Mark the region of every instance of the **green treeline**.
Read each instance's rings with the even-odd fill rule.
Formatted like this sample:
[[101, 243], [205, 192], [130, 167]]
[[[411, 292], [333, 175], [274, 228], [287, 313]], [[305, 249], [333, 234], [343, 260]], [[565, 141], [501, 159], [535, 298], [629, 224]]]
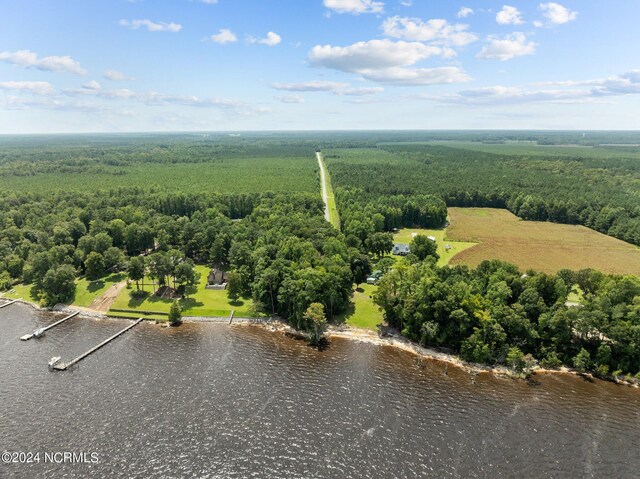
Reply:
[[[336, 197], [342, 224], [342, 230], [347, 237], [350, 244], [367, 246], [375, 239], [374, 235], [405, 227], [439, 228], [445, 225], [447, 215], [447, 208], [445, 203], [441, 198], [431, 195], [412, 194], [408, 195], [391, 195], [379, 196], [357, 188], [337, 188]], [[365, 248], [371, 253], [378, 252], [370, 248]]]
[[369, 150], [334, 150], [326, 155], [334, 183], [339, 187], [348, 187], [362, 189], [367, 196], [430, 194], [440, 196], [450, 206], [507, 208], [522, 219], [575, 224], [580, 224], [640, 246], [640, 162], [634, 154], [629, 157], [607, 157], [606, 151], [592, 157], [504, 155], [442, 146], [395, 144]]
[[[469, 361], [488, 364], [506, 364], [520, 370], [539, 361], [543, 367], [570, 366], [582, 371], [592, 371], [601, 376], [624, 373], [640, 374], [640, 278], [633, 276], [609, 276], [590, 270], [576, 272], [562, 271], [555, 275], [530, 272], [524, 275], [513, 265], [499, 261], [485, 261], [474, 271], [465, 266], [437, 268], [433, 259], [413, 264], [405, 261], [389, 272], [381, 281], [374, 300], [382, 308], [388, 323], [402, 331], [403, 335], [423, 345], [448, 348]], [[574, 282], [586, 293], [580, 306], [566, 306], [567, 296]]]

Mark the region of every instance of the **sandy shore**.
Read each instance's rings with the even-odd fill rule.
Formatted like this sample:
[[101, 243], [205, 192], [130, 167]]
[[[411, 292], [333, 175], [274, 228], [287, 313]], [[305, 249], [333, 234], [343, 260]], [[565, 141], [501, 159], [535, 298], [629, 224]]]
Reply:
[[[491, 366], [468, 362], [453, 354], [449, 354], [419, 345], [399, 336], [382, 337], [377, 333], [370, 330], [345, 326], [339, 327], [329, 327], [326, 335], [328, 339], [337, 338], [363, 342], [380, 346], [392, 347], [423, 358], [447, 363], [474, 374], [488, 373], [503, 376], [520, 378], [512, 370], [504, 366]], [[233, 319], [231, 325], [257, 325], [269, 331], [298, 336], [304, 335], [290, 326], [285, 322], [276, 318], [246, 318], [238, 317]], [[131, 322], [132, 318], [118, 318], [108, 316], [102, 312], [80, 307], [64, 305], [58, 305], [52, 309], [42, 308], [31, 302], [20, 300], [19, 302], [29, 306], [38, 311], [71, 313], [80, 310], [82, 314], [78, 316], [94, 319], [124, 319]], [[581, 373], [571, 368], [563, 367], [556, 369], [546, 369], [539, 367], [534, 367], [533, 374], [567, 374], [577, 376], [584, 376], [594, 379], [600, 379], [589, 374]], [[202, 317], [184, 316], [183, 321], [189, 323], [212, 323], [229, 324], [229, 317]], [[636, 382], [629, 382], [622, 379], [616, 380], [610, 379], [615, 383], [639, 388], [640, 384]], [[160, 322], [161, 325], [166, 326], [167, 322]], [[158, 321], [148, 320], [154, 323]]]

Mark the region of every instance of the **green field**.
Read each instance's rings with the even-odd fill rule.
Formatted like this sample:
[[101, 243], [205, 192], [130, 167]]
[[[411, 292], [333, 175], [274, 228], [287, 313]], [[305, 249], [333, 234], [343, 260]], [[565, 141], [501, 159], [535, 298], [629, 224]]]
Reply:
[[366, 284], [361, 284], [358, 289], [353, 292], [352, 304], [344, 314], [337, 317], [337, 322], [343, 322], [352, 327], [363, 328], [377, 331], [377, 325], [383, 322], [383, 314], [373, 302], [371, 296], [376, 290], [378, 286]]
[[[235, 316], [242, 317], [255, 317], [257, 313], [253, 312], [253, 301], [249, 298], [242, 298], [233, 303], [228, 299], [226, 290], [205, 290], [209, 269], [205, 266], [196, 266], [196, 270], [201, 274], [200, 282], [197, 292], [186, 299], [178, 300], [185, 316], [224, 317], [230, 315], [231, 311], [235, 311]], [[128, 310], [130, 317], [138, 317], [142, 315], [136, 311], [168, 313], [173, 300], [163, 299], [152, 295], [153, 287], [149, 282], [140, 288], [151, 294], [141, 299], [131, 298], [130, 293], [133, 289], [124, 289], [113, 304], [108, 314], [117, 314], [113, 309]], [[165, 317], [159, 316], [152, 319], [168, 319]], [[119, 317], [121, 312], [116, 312]]]

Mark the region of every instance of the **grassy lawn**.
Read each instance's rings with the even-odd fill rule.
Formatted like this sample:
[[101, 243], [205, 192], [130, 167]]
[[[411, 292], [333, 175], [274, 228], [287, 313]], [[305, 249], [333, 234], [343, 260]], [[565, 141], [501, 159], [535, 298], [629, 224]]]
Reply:
[[76, 292], [72, 304], [83, 307], [89, 307], [93, 301], [100, 296], [109, 288], [115, 284], [125, 280], [127, 275], [123, 273], [116, 273], [95, 281], [90, 281], [84, 277], [76, 280]]
[[31, 296], [30, 291], [32, 285], [21, 285], [23, 284], [14, 286], [12, 290], [0, 294], [0, 296], [5, 298], [13, 300], [22, 298], [23, 300], [37, 303], [38, 299]]
[[383, 322], [383, 314], [373, 302], [371, 296], [378, 287], [374, 285], [362, 284], [358, 290], [354, 291], [351, 305], [345, 313], [337, 318], [338, 322], [344, 322], [349, 326], [373, 330], [377, 331], [377, 325]]
[[[229, 316], [232, 310], [235, 310], [235, 315], [240, 317], [255, 316], [253, 310], [253, 301], [249, 298], [241, 298], [233, 303], [228, 299], [226, 290], [205, 290], [209, 268], [205, 266], [196, 266], [197, 271], [201, 274], [200, 284], [196, 293], [187, 299], [181, 299], [179, 303], [185, 316], [195, 316], [220, 317]], [[146, 280], [143, 289], [150, 294], [142, 298], [132, 298], [129, 293], [136, 288], [134, 284], [131, 289], [124, 289], [111, 307], [110, 314], [117, 314], [113, 309], [134, 310], [127, 314], [138, 317], [144, 315], [140, 314], [136, 315], [136, 311], [143, 311], [163, 313], [168, 313], [173, 300], [156, 297], [152, 295], [153, 289], [150, 280]], [[152, 319], [167, 319], [166, 316], [159, 316]], [[117, 313], [118, 317], [127, 313]]]
[[[457, 254], [476, 245], [474, 242], [454, 241], [447, 238], [447, 230], [443, 229], [433, 230], [435, 229], [403, 229], [394, 235], [394, 242], [398, 243], [409, 244], [415, 235], [435, 236], [438, 248], [437, 251], [440, 257], [438, 261], [438, 266], [446, 266], [452, 258]], [[445, 245], [450, 245], [451, 249], [447, 252]]]
[[483, 208], [448, 208], [451, 224], [447, 230], [447, 237], [460, 241], [474, 241], [480, 243], [473, 248], [464, 250], [453, 258], [452, 264], [466, 264], [472, 267], [487, 259], [501, 259], [517, 265], [521, 270], [532, 269], [548, 273], [554, 273], [563, 268], [574, 270], [590, 268], [613, 274], [640, 274], [640, 248], [582, 226], [530, 221], [521, 220], [507, 210]]
[[[74, 299], [71, 304], [83, 307], [88, 307], [94, 300], [100, 296], [110, 287], [117, 283], [125, 280], [127, 276], [123, 273], [116, 273], [95, 281], [90, 281], [83, 277], [76, 280], [76, 291]], [[30, 295], [31, 285], [16, 285], [10, 292], [6, 292], [1, 296], [11, 299], [16, 299], [21, 298], [25, 300], [37, 303], [38, 299]]]

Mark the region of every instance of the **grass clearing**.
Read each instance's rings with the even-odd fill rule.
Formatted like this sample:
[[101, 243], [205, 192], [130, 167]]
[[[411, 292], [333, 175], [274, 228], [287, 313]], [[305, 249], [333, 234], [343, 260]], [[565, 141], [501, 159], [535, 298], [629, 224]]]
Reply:
[[377, 325], [383, 322], [383, 314], [373, 302], [371, 296], [377, 289], [376, 285], [362, 284], [358, 289], [353, 292], [352, 303], [346, 312], [336, 318], [338, 322], [343, 322], [349, 326], [377, 331]]
[[72, 304], [83, 307], [89, 307], [94, 300], [106, 292], [106, 290], [115, 284], [125, 280], [127, 277], [125, 273], [116, 273], [94, 281], [90, 281], [84, 277], [76, 280], [76, 292]]
[[483, 208], [449, 208], [450, 226], [447, 230], [447, 236], [458, 241], [477, 242], [476, 246], [460, 252], [451, 260], [451, 264], [465, 264], [474, 267], [485, 259], [501, 259], [516, 264], [521, 270], [532, 269], [553, 274], [563, 268], [575, 270], [590, 268], [613, 274], [640, 274], [640, 248], [582, 226], [566, 225], [544, 222], [523, 221], [506, 210]]
[[[394, 242], [409, 244], [415, 235], [432, 236], [436, 238], [438, 256], [439, 254], [438, 266], [444, 266], [448, 264], [454, 256], [463, 251], [478, 244], [474, 242], [468, 242], [454, 241], [448, 238], [447, 230], [443, 229], [402, 229], [394, 235]], [[451, 246], [447, 252], [446, 245]]]
[[[199, 265], [195, 267], [201, 276], [197, 292], [188, 298], [179, 300], [180, 305], [184, 316], [224, 317], [230, 315], [231, 311], [235, 310], [235, 316], [242, 317], [255, 316], [253, 309], [253, 301], [249, 298], [241, 298], [234, 303], [228, 299], [226, 290], [211, 290], [205, 289], [209, 267]], [[160, 298], [153, 295], [153, 287], [150, 281], [140, 288], [150, 294], [142, 298], [132, 298], [129, 293], [135, 289], [135, 285], [132, 285], [132, 289], [124, 289], [110, 308], [110, 314], [119, 316], [124, 313], [112, 311], [116, 310], [127, 310], [127, 314], [149, 317], [140, 313], [141, 311], [164, 313], [168, 313], [173, 300]], [[154, 317], [151, 319], [163, 319]]]
[[0, 294], [4, 298], [6, 298], [11, 300], [16, 299], [22, 299], [26, 301], [30, 301], [38, 304], [38, 299], [31, 296], [30, 290], [32, 286], [28, 285], [20, 284], [22, 285], [15, 285], [12, 290], [5, 292]]

